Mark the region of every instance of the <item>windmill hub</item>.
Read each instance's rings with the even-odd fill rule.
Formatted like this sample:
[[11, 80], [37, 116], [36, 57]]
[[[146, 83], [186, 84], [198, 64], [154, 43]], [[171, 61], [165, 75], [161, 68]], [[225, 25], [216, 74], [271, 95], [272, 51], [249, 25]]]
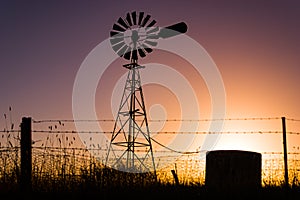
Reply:
[[139, 35], [137, 31], [135, 29], [134, 31], [133, 29], [131, 38], [134, 45], [135, 47], [135, 45], [139, 39]]

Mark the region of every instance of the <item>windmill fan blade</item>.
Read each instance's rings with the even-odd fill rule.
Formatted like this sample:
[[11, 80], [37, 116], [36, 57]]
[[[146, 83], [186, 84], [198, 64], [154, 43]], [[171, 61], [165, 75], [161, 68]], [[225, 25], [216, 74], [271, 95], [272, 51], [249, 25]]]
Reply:
[[112, 31], [110, 31], [110, 35], [111, 37], [118, 34], [122, 34], [120, 32]]
[[129, 27], [125, 22], [123, 18], [120, 17], [117, 22], [123, 26], [124, 28], [128, 29]]
[[130, 13], [127, 13], [126, 19], [130, 27], [131, 26], [133, 25], [131, 19]]
[[149, 15], [147, 15], [144, 19], [141, 25], [143, 28], [149, 20], [151, 16]]
[[112, 45], [115, 45], [120, 42], [123, 41], [123, 38], [119, 37], [121, 38], [111, 38], [110, 41]]
[[111, 31], [110, 34], [111, 37], [114, 38], [127, 38], [125, 37], [123, 32], [119, 32]]
[[120, 32], [123, 32], [127, 29], [122, 28], [122, 27], [116, 24], [113, 25], [113, 30], [116, 30]]
[[136, 11], [134, 11], [133, 13], [132, 11], [132, 16], [133, 24], [136, 25], [136, 18], [137, 20], [136, 15]]
[[149, 34], [159, 31], [159, 27], [154, 27], [150, 29], [145, 33]]
[[141, 25], [143, 19], [144, 13], [145, 12], [140, 12], [138, 21], [138, 25]]
[[187, 27], [186, 23], [182, 22], [179, 22], [179, 23], [162, 28], [159, 33], [159, 37], [163, 38], [167, 38], [172, 37], [178, 35], [182, 33], [185, 33], [187, 31]]
[[156, 24], [156, 20], [152, 20], [150, 24], [148, 25], [147, 26], [147, 27], [151, 27]]
[[138, 48], [139, 55], [142, 57], [145, 57], [146, 55], [144, 51], [142, 49]]
[[142, 46], [147, 53], [151, 53], [153, 50], [149, 47], [147, 45], [143, 44]]
[[124, 53], [124, 58], [128, 60], [130, 60], [131, 56], [131, 51], [132, 51], [131, 47], [127, 47], [129, 48], [127, 49], [125, 55]]
[[126, 45], [122, 47], [117, 53], [118, 55], [122, 57], [126, 51], [129, 47]]
[[116, 52], [124, 46], [125, 44], [126, 43], [122, 42], [117, 44], [113, 46], [112, 47], [115, 52]]

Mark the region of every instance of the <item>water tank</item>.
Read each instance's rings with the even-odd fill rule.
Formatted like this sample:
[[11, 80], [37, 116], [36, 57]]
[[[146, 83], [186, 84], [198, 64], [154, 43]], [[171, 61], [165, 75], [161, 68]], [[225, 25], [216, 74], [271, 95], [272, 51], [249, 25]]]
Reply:
[[226, 192], [237, 191], [250, 190], [257, 189], [261, 187], [261, 154], [256, 152], [237, 150], [214, 150], [206, 153], [205, 185], [208, 189], [215, 190], [219, 192]]

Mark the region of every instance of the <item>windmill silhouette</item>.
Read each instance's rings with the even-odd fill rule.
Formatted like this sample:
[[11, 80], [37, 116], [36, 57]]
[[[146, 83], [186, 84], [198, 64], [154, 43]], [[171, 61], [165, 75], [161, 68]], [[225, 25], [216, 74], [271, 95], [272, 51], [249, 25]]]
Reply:
[[124, 89], [111, 137], [106, 158], [106, 165], [122, 171], [135, 173], [152, 172], [156, 173], [155, 163], [151, 141], [150, 130], [149, 130], [146, 110], [142, 88], [140, 72], [139, 70], [145, 67], [138, 64], [138, 57], [144, 58], [147, 54], [151, 53], [157, 44], [159, 39], [163, 39], [175, 36], [187, 32], [187, 26], [183, 21], [163, 28], [155, 26], [156, 20], [152, 19], [150, 15], [143, 12], [139, 12], [133, 11], [126, 14], [124, 18], [120, 17], [113, 26], [110, 32], [110, 42], [113, 50], [121, 57], [131, 62], [122, 66], [128, 69], [128, 71]]

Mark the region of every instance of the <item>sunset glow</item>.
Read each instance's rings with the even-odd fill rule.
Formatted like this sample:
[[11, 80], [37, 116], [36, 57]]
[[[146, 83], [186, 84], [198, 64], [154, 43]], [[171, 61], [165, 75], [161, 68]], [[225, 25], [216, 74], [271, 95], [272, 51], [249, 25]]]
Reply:
[[[205, 183], [205, 157], [210, 150], [238, 150], [256, 152], [262, 154], [262, 183], [282, 184], [286, 178], [285, 172], [289, 172], [290, 181], [299, 184], [300, 136], [300, 78], [300, 39], [300, 3], [296, 1], [234, 1], [119, 1], [12, 1], [0, 2], [1, 19], [0, 46], [0, 91], [1, 95], [0, 106], [0, 145], [1, 151], [0, 164], [10, 173], [14, 175], [21, 147], [21, 124], [23, 116], [32, 118], [33, 171], [40, 175], [51, 173], [57, 180], [70, 174], [83, 177], [105, 167], [107, 162], [116, 160], [107, 155], [128, 155], [115, 162], [117, 167], [109, 166], [113, 169], [129, 168], [135, 170], [142, 168], [151, 171], [142, 161], [140, 165], [130, 161], [151, 160], [160, 180], [173, 183], [175, 169], [182, 183]], [[180, 22], [187, 25], [187, 31], [163, 37], [164, 28]], [[119, 53], [126, 50], [132, 50], [131, 60]], [[145, 51], [145, 56], [133, 57], [137, 50]], [[4, 176], [5, 172], [0, 171], [0, 178]], [[145, 50], [137, 49], [139, 44]], [[143, 27], [149, 22], [154, 24]], [[119, 135], [124, 139], [115, 139]], [[139, 158], [144, 152], [145, 158]], [[115, 150], [112, 145], [119, 145]], [[149, 12], [149, 19], [145, 17]]]

